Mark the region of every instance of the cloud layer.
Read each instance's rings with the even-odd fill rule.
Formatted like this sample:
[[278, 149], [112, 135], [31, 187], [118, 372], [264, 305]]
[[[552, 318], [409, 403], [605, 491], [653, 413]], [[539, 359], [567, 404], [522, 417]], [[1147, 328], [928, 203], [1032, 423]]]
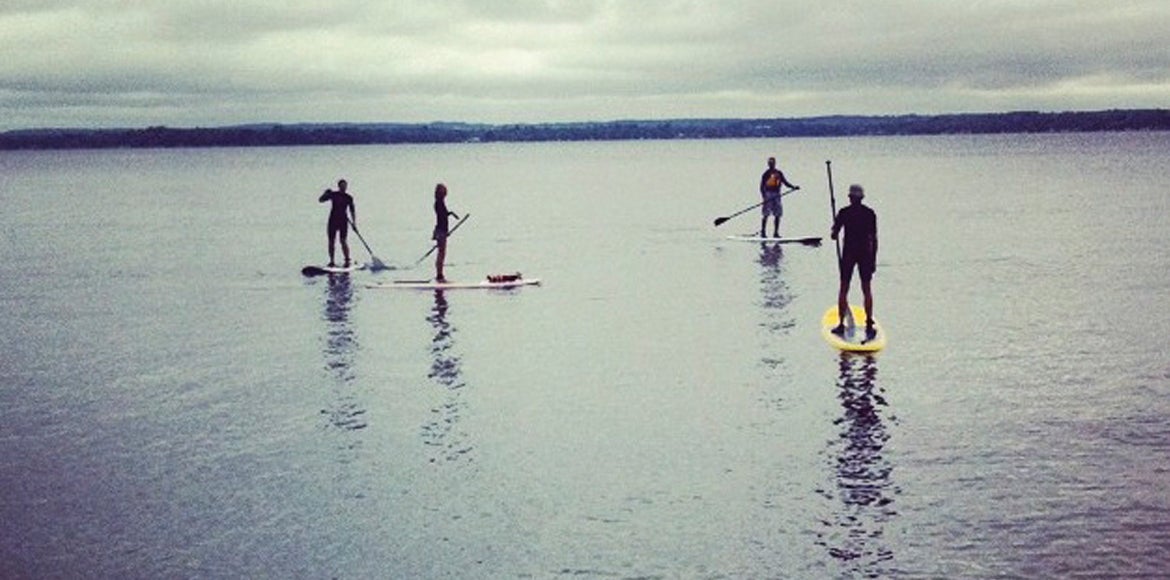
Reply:
[[337, 0], [171, 0], [155, 2], [112, 0], [9, 0], [0, 7], [0, 100], [4, 129], [46, 126], [216, 125], [260, 121], [458, 121], [519, 122], [688, 117], [783, 117], [834, 114], [880, 114], [1166, 107], [1170, 102], [1170, 4], [1163, 0], [821, 0], [641, 0]]

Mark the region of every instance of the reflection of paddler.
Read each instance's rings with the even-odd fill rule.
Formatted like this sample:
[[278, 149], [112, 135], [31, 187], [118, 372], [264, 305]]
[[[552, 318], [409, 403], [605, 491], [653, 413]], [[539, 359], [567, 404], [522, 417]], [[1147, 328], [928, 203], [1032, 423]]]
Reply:
[[461, 423], [469, 404], [464, 396], [468, 392], [461, 368], [461, 358], [456, 351], [454, 337], [457, 328], [449, 321], [450, 305], [443, 290], [434, 290], [434, 306], [425, 319], [433, 326], [434, 334], [429, 347], [432, 359], [428, 376], [440, 389], [441, 401], [433, 408], [421, 430], [423, 441], [432, 451], [430, 461], [434, 465], [472, 461], [473, 443]]
[[888, 455], [886, 448], [891, 437], [887, 424], [887, 404], [877, 380], [878, 369], [875, 357], [842, 353], [839, 360], [838, 395], [842, 414], [833, 421], [838, 437], [829, 439], [826, 454], [838, 501], [821, 520], [827, 529], [819, 535], [831, 558], [835, 559], [850, 572], [848, 577], [891, 577], [894, 559], [886, 528], [898, 512], [894, 503], [900, 490], [893, 476], [895, 466]]
[[460, 218], [456, 213], [449, 211], [445, 203], [447, 189], [444, 184], [440, 183], [435, 186], [435, 195], [434, 207], [436, 222], [432, 236], [438, 250], [435, 263], [436, 273], [435, 281], [441, 283], [446, 282], [443, 270], [445, 261], [446, 249], [446, 241], [450, 233], [449, 224], [449, 217], [453, 215], [456, 219]]

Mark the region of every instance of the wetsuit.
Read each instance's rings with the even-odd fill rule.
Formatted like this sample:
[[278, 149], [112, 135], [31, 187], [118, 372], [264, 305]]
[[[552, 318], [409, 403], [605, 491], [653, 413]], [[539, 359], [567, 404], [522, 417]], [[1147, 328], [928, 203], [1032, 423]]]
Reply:
[[842, 280], [847, 284], [851, 281], [854, 265], [858, 270], [861, 278], [865, 283], [870, 280], [876, 268], [876, 257], [878, 246], [876, 213], [870, 208], [860, 203], [848, 205], [839, 211], [833, 226], [833, 232], [837, 233], [843, 228], [845, 232], [842, 250], [841, 271]]
[[336, 234], [340, 239], [344, 244], [347, 239], [349, 216], [346, 212], [355, 213], [353, 197], [347, 193], [339, 191], [328, 190], [319, 198], [319, 202], [331, 201], [332, 205], [327, 224], [328, 239], [333, 240]]
[[434, 208], [436, 220], [436, 224], [433, 232], [432, 239], [438, 242], [445, 241], [449, 234], [449, 216], [453, 214], [447, 208], [444, 200], [436, 200], [434, 203]]

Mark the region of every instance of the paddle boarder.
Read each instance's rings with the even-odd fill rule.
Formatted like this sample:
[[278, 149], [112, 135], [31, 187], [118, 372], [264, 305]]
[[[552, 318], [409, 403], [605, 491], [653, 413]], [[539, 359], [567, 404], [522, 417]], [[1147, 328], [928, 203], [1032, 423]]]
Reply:
[[353, 197], [347, 191], [348, 185], [346, 179], [340, 179], [337, 184], [338, 190], [326, 189], [319, 199], [319, 203], [331, 202], [331, 209], [327, 224], [327, 228], [329, 259], [329, 267], [335, 267], [335, 240], [340, 241], [344, 257], [344, 266], [348, 267], [350, 263], [350, 251], [347, 240], [349, 224], [351, 217], [356, 231], [356, 209]]
[[446, 252], [446, 241], [450, 232], [449, 225], [449, 216], [459, 219], [458, 215], [447, 208], [445, 201], [448, 192], [446, 186], [442, 183], [438, 183], [435, 188], [434, 197], [434, 209], [436, 222], [432, 237], [436, 244], [437, 252], [435, 264], [436, 272], [435, 282], [442, 283], [446, 282], [443, 271]]
[[844, 333], [844, 320], [849, 311], [848, 294], [854, 268], [858, 269], [864, 300], [864, 307], [867, 319], [866, 324], [867, 338], [872, 339], [875, 335], [871, 283], [872, 277], [876, 269], [876, 258], [878, 247], [877, 222], [876, 213], [862, 202], [864, 195], [864, 188], [858, 184], [852, 184], [849, 189], [850, 204], [839, 211], [835, 218], [831, 231], [831, 238], [837, 241], [839, 232], [843, 229], [845, 233], [840, 262], [840, 284], [838, 300], [838, 318], [841, 322], [831, 332], [840, 335]]
[[783, 172], [776, 168], [776, 160], [773, 156], [767, 159], [767, 168], [761, 177], [759, 190], [763, 199], [760, 237], [766, 237], [766, 226], [769, 215], [774, 216], [774, 226], [773, 233], [774, 237], [779, 238], [779, 227], [783, 212], [781, 190], [782, 185], [786, 185], [791, 189], [797, 189], [798, 187], [788, 182]]

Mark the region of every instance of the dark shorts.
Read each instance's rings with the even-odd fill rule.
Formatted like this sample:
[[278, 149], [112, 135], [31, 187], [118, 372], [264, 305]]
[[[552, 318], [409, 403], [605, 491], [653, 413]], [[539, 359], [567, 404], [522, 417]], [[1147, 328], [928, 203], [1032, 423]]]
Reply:
[[336, 236], [339, 235], [342, 240], [347, 239], [348, 227], [348, 220], [334, 220], [330, 219], [328, 223], [327, 228], [327, 234], [330, 240]]
[[856, 266], [862, 281], [867, 283], [871, 280], [875, 270], [875, 262], [873, 257], [846, 252], [842, 256], [841, 270], [840, 272], [842, 281], [848, 284], [851, 282], [853, 270]]
[[445, 228], [435, 227], [432, 235], [432, 239], [437, 242], [445, 242], [445, 241], [449, 235], [449, 231]]

